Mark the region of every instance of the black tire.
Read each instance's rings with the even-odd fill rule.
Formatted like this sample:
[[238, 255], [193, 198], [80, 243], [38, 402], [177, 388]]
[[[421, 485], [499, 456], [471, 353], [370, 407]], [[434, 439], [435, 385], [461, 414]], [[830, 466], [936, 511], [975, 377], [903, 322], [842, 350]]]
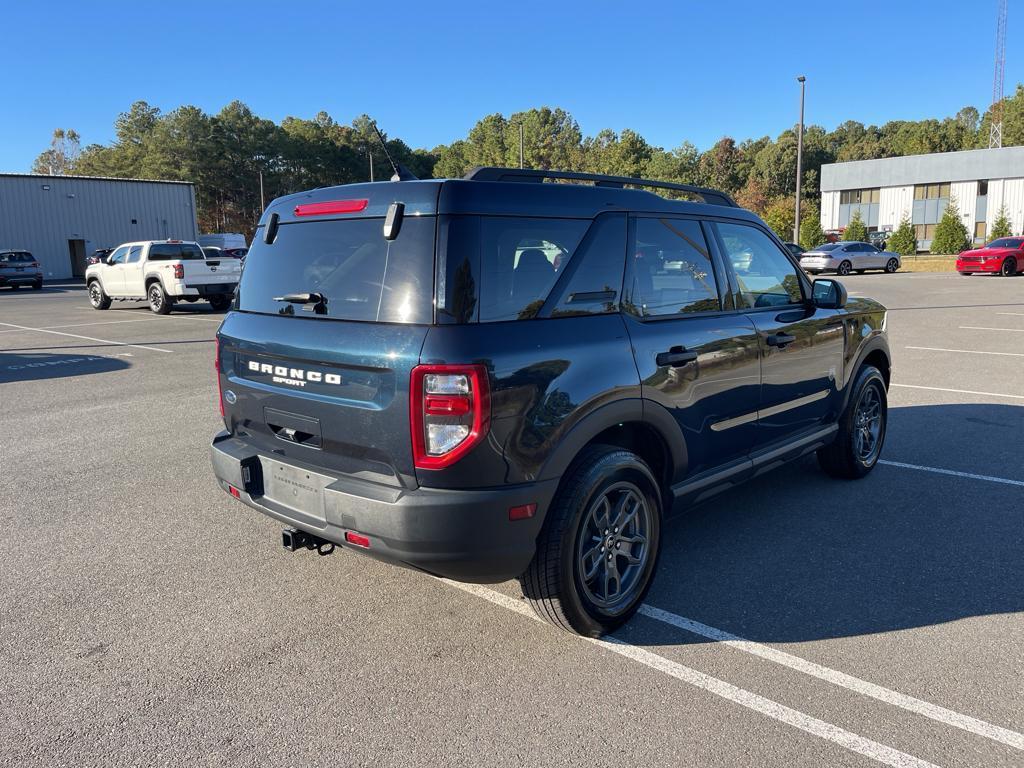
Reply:
[[231, 306], [232, 300], [231, 296], [216, 296], [208, 298], [209, 304], [214, 311], [223, 311], [227, 309]]
[[[865, 365], [858, 371], [848, 403], [839, 420], [839, 430], [834, 443], [817, 451], [819, 464], [826, 473], [834, 477], [848, 479], [858, 479], [867, 475], [877, 463], [884, 445], [887, 427], [887, 396], [884, 378], [879, 370], [873, 366]], [[877, 431], [872, 429], [873, 419], [866, 419], [865, 409], [871, 414], [871, 402], [877, 403]], [[866, 439], [871, 434], [870, 441]]]
[[851, 273], [852, 264], [847, 260], [843, 260], [837, 268], [836, 274], [840, 276], [847, 276]]
[[[660, 550], [662, 505], [657, 483], [648, 465], [635, 453], [611, 446], [597, 445], [586, 448], [566, 473], [548, 513], [533, 560], [519, 579], [523, 593], [539, 617], [565, 630], [593, 638], [612, 631], [630, 619], [648, 593]], [[601, 599], [609, 596], [609, 573], [613, 571], [618, 594], [611, 600]], [[590, 579], [584, 571], [586, 562], [594, 563]], [[640, 553], [635, 555], [632, 547], [640, 547]], [[618, 570], [624, 559], [625, 571]]]
[[856, 274], [860, 275], [864, 274], [866, 270], [860, 269], [856, 270], [855, 269]]
[[964, 276], [970, 276], [974, 273], [970, 272], [963, 271], [958, 273], [961, 275]]
[[12, 284], [11, 283], [10, 288], [11, 291], [15, 291], [19, 290], [20, 285], [16, 284]]
[[897, 272], [899, 268], [899, 262], [894, 258], [890, 258], [886, 264], [885, 268], [885, 272], [891, 274]]
[[1006, 277], [1017, 275], [1017, 262], [1015, 258], [1011, 256], [1004, 260], [1001, 266], [1000, 275]]
[[43, 285], [43, 282], [44, 281], [40, 280], [35, 282], [32, 285], [32, 289], [38, 291], [42, 289]]
[[172, 306], [172, 302], [163, 289], [162, 284], [158, 281], [151, 283], [147, 290], [147, 296], [151, 311], [157, 314], [166, 315], [170, 313]]
[[91, 280], [87, 287], [89, 295], [90, 303], [95, 310], [107, 310], [111, 305], [111, 299], [106, 294], [98, 280]]

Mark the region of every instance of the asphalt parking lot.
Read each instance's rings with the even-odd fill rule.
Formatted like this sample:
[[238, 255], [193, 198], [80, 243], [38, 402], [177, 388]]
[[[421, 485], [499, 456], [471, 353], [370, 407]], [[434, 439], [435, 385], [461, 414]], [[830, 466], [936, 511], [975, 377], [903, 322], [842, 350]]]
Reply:
[[282, 551], [278, 525], [233, 501], [216, 487], [208, 464], [208, 439], [219, 428], [211, 344], [221, 316], [196, 303], [163, 318], [131, 303], [95, 313], [77, 284], [0, 295], [0, 763], [12, 765], [729, 765], [1023, 765], [1024, 747], [1024, 279], [924, 274], [850, 276], [848, 290], [886, 303], [894, 366], [885, 461], [863, 482], [830, 481], [810, 459], [719, 497], [668, 527], [658, 576], [641, 615], [607, 641], [587, 641], [534, 621], [513, 584], [466, 588], [341, 552], [325, 558]]

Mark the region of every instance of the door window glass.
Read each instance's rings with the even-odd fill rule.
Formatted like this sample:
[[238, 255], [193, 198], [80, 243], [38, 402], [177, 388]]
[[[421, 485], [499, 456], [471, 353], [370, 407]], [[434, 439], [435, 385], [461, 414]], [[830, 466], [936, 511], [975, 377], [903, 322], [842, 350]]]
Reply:
[[110, 255], [109, 260], [111, 264], [120, 264], [124, 262], [128, 249], [127, 245], [118, 248]]
[[641, 317], [661, 316], [721, 310], [721, 306], [710, 255], [699, 223], [695, 220], [638, 218], [635, 227], [635, 241], [630, 250], [629, 267], [623, 304], [627, 311]]
[[142, 251], [142, 246], [132, 246], [129, 251], [127, 256], [126, 263], [135, 263], [139, 261]]
[[717, 223], [717, 228], [722, 241], [727, 259], [731, 262], [738, 281], [742, 298], [749, 307], [769, 307], [803, 303], [802, 286], [795, 267], [787, 257], [764, 232], [754, 226], [728, 223]]

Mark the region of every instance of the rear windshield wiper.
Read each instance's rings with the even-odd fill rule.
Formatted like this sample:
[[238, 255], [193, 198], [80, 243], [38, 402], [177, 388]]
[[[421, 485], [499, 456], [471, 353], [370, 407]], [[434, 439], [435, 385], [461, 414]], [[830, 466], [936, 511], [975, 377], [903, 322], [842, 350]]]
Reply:
[[323, 294], [318, 292], [309, 292], [307, 293], [292, 293], [273, 298], [274, 301], [288, 303], [288, 304], [313, 305], [312, 309], [317, 314], [326, 314], [327, 297]]

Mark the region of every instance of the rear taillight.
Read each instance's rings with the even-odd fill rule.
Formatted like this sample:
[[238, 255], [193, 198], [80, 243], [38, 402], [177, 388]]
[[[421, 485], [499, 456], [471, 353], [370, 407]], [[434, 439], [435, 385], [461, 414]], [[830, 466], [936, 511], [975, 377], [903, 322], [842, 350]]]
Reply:
[[224, 402], [220, 374], [220, 343], [219, 340], [215, 342], [215, 359], [214, 363], [215, 371], [215, 377], [217, 382], [218, 394], [218, 401], [220, 413], [222, 420], [225, 416]]
[[411, 423], [414, 463], [418, 469], [440, 469], [455, 463], [486, 435], [489, 426], [490, 406], [487, 372], [483, 365], [420, 365], [413, 368], [411, 375]]
[[174, 274], [174, 278], [179, 280], [184, 278], [184, 265], [180, 264], [173, 265]]

